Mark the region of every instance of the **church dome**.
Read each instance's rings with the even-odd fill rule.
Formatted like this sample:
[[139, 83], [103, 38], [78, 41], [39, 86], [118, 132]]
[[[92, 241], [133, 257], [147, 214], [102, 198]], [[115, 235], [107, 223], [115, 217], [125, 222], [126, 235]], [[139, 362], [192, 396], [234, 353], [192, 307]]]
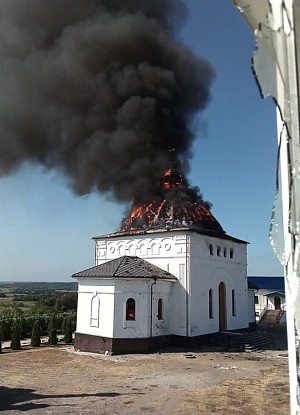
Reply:
[[151, 229], [174, 228], [181, 228], [183, 227], [192, 229], [196, 231], [205, 231], [218, 234], [225, 234], [223, 229], [210, 210], [210, 205], [202, 199], [198, 192], [193, 188], [188, 187], [182, 176], [177, 170], [170, 169], [165, 172], [162, 182], [163, 196], [148, 203], [133, 205], [129, 214], [121, 223], [121, 231], [147, 230]]

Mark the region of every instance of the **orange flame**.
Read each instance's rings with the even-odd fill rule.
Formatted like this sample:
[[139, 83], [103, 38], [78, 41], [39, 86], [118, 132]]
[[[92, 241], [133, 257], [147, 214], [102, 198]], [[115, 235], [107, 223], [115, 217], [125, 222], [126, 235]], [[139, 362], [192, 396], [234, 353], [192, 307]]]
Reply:
[[[156, 226], [189, 226], [201, 222], [211, 222], [218, 223], [206, 205], [202, 201], [197, 202], [189, 200], [183, 200], [178, 206], [178, 200], [176, 204], [171, 195], [170, 198], [166, 198], [162, 201], [153, 201], [149, 203], [141, 205], [137, 205], [133, 207], [129, 217], [123, 222], [123, 230], [128, 230], [141, 229]], [[183, 179], [181, 175], [177, 170], [169, 169], [164, 172], [164, 177], [162, 184], [164, 190], [176, 189], [183, 185]]]
[[178, 188], [182, 183], [183, 182], [181, 174], [171, 169], [169, 169], [165, 171], [164, 175], [165, 179], [163, 181], [163, 188], [166, 190]]

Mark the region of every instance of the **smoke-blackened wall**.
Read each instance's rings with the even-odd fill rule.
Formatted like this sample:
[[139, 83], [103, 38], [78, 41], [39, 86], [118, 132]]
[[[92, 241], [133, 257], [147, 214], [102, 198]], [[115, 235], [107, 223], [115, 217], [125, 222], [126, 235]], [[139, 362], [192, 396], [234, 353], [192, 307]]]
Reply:
[[177, 40], [176, 31], [186, 14], [183, 4], [178, 0], [1, 0], [0, 27], [0, 174], [8, 174], [26, 161], [36, 162], [50, 168], [56, 168], [68, 177], [75, 192], [85, 194], [94, 191], [111, 192], [117, 200], [141, 202], [154, 196], [160, 191], [162, 174], [170, 165], [169, 148], [177, 148], [172, 165], [184, 172], [188, 167], [191, 145], [194, 137], [190, 125], [196, 113], [204, 108], [208, 102], [210, 85], [213, 77], [211, 67]]

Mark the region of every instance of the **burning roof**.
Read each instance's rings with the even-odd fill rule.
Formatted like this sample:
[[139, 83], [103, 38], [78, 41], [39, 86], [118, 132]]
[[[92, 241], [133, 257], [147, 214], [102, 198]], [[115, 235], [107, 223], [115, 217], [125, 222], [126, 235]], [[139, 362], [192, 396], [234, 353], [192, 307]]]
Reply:
[[210, 205], [202, 199], [201, 195], [194, 188], [190, 188], [180, 172], [174, 169], [168, 169], [165, 173], [162, 182], [162, 193], [160, 197], [147, 203], [133, 205], [129, 214], [121, 223], [121, 232], [132, 231], [155, 229], [174, 228], [187, 228], [202, 231], [212, 232], [218, 234], [226, 234], [210, 210]]

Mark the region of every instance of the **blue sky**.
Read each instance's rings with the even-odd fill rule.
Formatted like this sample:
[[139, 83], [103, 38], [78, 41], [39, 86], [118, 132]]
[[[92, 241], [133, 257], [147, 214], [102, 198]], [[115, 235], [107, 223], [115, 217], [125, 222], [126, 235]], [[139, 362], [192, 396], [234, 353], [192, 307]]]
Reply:
[[[213, 204], [212, 212], [228, 234], [250, 242], [248, 249], [248, 275], [283, 275], [283, 271], [270, 246], [268, 233], [275, 190], [276, 158], [277, 148], [275, 106], [271, 99], [261, 100], [251, 69], [251, 55], [255, 47], [254, 36], [232, 4], [230, 0], [186, 0], [190, 15], [179, 36], [193, 51], [209, 61], [215, 70], [216, 76], [212, 89], [212, 99], [206, 110], [200, 114], [195, 125], [198, 137], [193, 148], [193, 158], [189, 177], [192, 184], [199, 186], [205, 199]], [[11, 176], [0, 178], [0, 281], [68, 281], [71, 274], [94, 265], [94, 244], [90, 237], [118, 230], [124, 207], [98, 194], [81, 197], [75, 196], [69, 189], [66, 179], [54, 171], [47, 171], [39, 166], [25, 165]]]

